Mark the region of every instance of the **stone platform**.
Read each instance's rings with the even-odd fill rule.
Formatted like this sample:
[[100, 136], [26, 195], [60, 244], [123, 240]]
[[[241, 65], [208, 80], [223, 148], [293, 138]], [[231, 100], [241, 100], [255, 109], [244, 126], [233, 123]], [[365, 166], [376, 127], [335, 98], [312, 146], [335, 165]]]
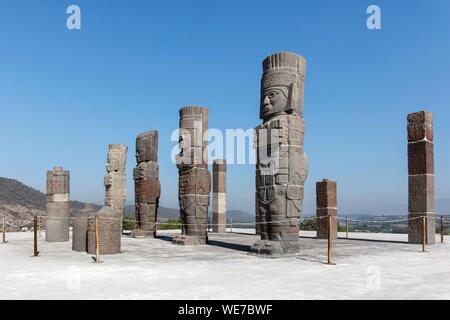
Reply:
[[[122, 254], [101, 256], [102, 264], [94, 264], [90, 254], [71, 251], [71, 242], [47, 243], [43, 232], [39, 244], [40, 257], [33, 257], [33, 234], [29, 232], [7, 234], [8, 244], [0, 244], [0, 299], [450, 299], [450, 237], [446, 237], [447, 243], [427, 246], [428, 252], [422, 254], [420, 245], [401, 243], [407, 241], [407, 235], [358, 233], [350, 233], [350, 237], [371, 239], [371, 241], [337, 239], [334, 245], [334, 266], [325, 264], [327, 257], [327, 241], [315, 239], [315, 232], [301, 232], [299, 256], [273, 259], [248, 255], [248, 249], [260, 238], [251, 230], [232, 228], [235, 233], [217, 234], [210, 233], [208, 245], [192, 246], [178, 246], [171, 243], [171, 239], [178, 231], [160, 231], [155, 239], [146, 238], [138, 239], [126, 236], [122, 236]], [[379, 242], [383, 239], [394, 242]]]

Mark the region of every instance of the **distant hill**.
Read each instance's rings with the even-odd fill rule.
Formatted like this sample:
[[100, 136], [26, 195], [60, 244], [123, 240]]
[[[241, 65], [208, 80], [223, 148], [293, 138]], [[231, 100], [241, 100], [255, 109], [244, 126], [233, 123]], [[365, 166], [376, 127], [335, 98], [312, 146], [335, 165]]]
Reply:
[[45, 194], [22, 183], [16, 180], [0, 177], [0, 204], [13, 205], [21, 205], [25, 207], [31, 207], [40, 210], [45, 210]]
[[[17, 225], [23, 225], [32, 220], [34, 215], [45, 215], [45, 211], [46, 195], [38, 190], [30, 187], [14, 179], [11, 179], [0, 177], [0, 215], [5, 216], [8, 222]], [[84, 207], [85, 203], [77, 201], [70, 201], [70, 214], [72, 216]], [[100, 205], [94, 205], [95, 209], [101, 209]]]

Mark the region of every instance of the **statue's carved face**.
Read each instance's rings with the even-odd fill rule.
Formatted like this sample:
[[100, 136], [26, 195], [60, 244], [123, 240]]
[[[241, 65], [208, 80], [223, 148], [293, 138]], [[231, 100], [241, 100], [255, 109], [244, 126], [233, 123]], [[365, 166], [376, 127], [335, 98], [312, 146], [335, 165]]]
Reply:
[[268, 88], [264, 90], [261, 101], [261, 115], [265, 118], [284, 112], [286, 110], [289, 98], [289, 88], [284, 86], [274, 86]]
[[107, 172], [118, 171], [122, 168], [120, 167], [123, 166], [125, 159], [122, 154], [121, 154], [117, 152], [109, 152], [107, 157], [107, 161], [106, 168]]
[[146, 153], [146, 147], [147, 141], [144, 139], [140, 139], [137, 141], [136, 148], [136, 152], [135, 154], [137, 162], [138, 162], [145, 157]]

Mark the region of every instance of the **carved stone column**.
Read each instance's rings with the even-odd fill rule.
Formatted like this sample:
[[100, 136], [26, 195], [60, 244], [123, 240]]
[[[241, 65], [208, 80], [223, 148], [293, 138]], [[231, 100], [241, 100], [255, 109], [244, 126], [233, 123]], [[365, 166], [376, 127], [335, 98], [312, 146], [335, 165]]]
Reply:
[[63, 242], [69, 240], [69, 211], [70, 197], [69, 195], [70, 175], [69, 171], [65, 170], [61, 167], [54, 167], [53, 170], [47, 171], [47, 190], [46, 205], [47, 217], [45, 221], [46, 232], [45, 240], [48, 242]]
[[426, 244], [435, 244], [435, 200], [434, 167], [433, 121], [431, 112], [422, 111], [409, 114], [407, 119], [408, 123], [407, 129], [408, 133], [408, 180], [409, 202], [409, 219], [408, 235], [409, 243], [414, 243], [418, 244], [422, 243], [423, 236], [423, 221], [422, 217], [426, 217]]
[[137, 165], [134, 169], [133, 176], [135, 184], [135, 212], [138, 223], [138, 229], [133, 231], [133, 236], [138, 237], [156, 237], [156, 232], [157, 212], [159, 204], [160, 191], [159, 170], [157, 159], [158, 135], [158, 131], [148, 131], [137, 136], [136, 143], [136, 155]]
[[226, 233], [226, 211], [227, 207], [226, 202], [226, 171], [227, 167], [226, 160], [214, 160], [213, 165], [213, 223], [213, 232], [220, 233]]
[[183, 245], [195, 245], [207, 243], [207, 234], [209, 195], [211, 187], [211, 177], [208, 168], [206, 131], [208, 126], [208, 109], [203, 107], [193, 106], [180, 108], [180, 133], [179, 144], [180, 152], [176, 160], [179, 173], [179, 195], [180, 213], [182, 225], [182, 235], [173, 237], [173, 243]]
[[119, 144], [109, 144], [106, 169], [107, 173], [104, 178], [105, 194], [105, 206], [89, 218], [88, 225], [88, 253], [95, 254], [95, 216], [99, 215], [99, 232], [100, 254], [113, 254], [121, 252], [122, 221], [126, 197], [126, 179], [125, 170], [127, 151], [127, 147]]
[[260, 117], [264, 123], [255, 129], [257, 156], [257, 168], [256, 172], [257, 182], [257, 202], [260, 221], [261, 240], [255, 243], [250, 252], [262, 255], [275, 256], [297, 254], [299, 250], [299, 228], [303, 199], [303, 188], [307, 175], [307, 159], [303, 149], [304, 129], [304, 123], [302, 118], [304, 85], [306, 70], [306, 62], [304, 58], [294, 53], [286, 52], [280, 52], [267, 57], [263, 62], [263, 73], [261, 85]]

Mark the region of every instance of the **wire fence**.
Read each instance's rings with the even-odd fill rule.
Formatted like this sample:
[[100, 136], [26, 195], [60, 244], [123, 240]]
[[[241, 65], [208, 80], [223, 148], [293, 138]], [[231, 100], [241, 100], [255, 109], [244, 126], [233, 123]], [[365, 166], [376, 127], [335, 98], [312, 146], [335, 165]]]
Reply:
[[[144, 222], [127, 217], [115, 217], [99, 216], [100, 220], [119, 220], [123, 222], [129, 222], [138, 225], [147, 225], [164, 226], [168, 224], [176, 224], [180, 226], [185, 225], [185, 226], [192, 225], [213, 227], [214, 226], [231, 226], [235, 227], [239, 226], [244, 227], [254, 227], [260, 225], [266, 225], [287, 223], [292, 221], [292, 219], [265, 221], [233, 221], [232, 219], [225, 223], [213, 223], [209, 222], [205, 223], [197, 223], [189, 224], [177, 219], [168, 219], [168, 221], [162, 222]], [[444, 224], [446, 225], [450, 224], [450, 216], [444, 215], [429, 216], [421, 215], [414, 217], [407, 217], [400, 219], [387, 220], [383, 219], [369, 220], [371, 219], [360, 219], [338, 216], [331, 216], [332, 219], [335, 219], [339, 222], [353, 224], [366, 224], [379, 225], [406, 222], [423, 219], [425, 216], [428, 221], [432, 220], [439, 221], [443, 220]], [[60, 217], [54, 216], [36, 215], [40, 222], [41, 223], [46, 221], [44, 220], [67, 220], [72, 223], [76, 219], [93, 219], [97, 216]], [[7, 221], [5, 222], [6, 226], [17, 229], [32, 227], [34, 219], [30, 219], [30, 220], [17, 224]], [[300, 223], [309, 221], [316, 222], [322, 219], [328, 219], [328, 214], [323, 216], [305, 216], [298, 219]]]

